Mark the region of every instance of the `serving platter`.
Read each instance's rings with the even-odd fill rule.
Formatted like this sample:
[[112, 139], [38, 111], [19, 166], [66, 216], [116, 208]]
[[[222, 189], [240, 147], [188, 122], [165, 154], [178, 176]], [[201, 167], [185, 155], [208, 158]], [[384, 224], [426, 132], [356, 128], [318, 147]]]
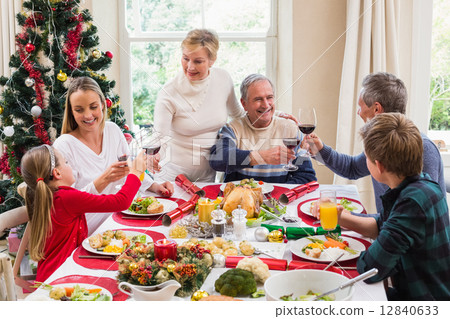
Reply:
[[[357, 254], [352, 254], [348, 252], [341, 249], [337, 250], [333, 248], [325, 248], [319, 258], [316, 258], [306, 255], [302, 250], [304, 247], [312, 242], [306, 237], [299, 239], [296, 241], [291, 243], [290, 249], [293, 254], [304, 259], [316, 262], [331, 262], [337, 257], [338, 253], [344, 252], [344, 254], [339, 260], [340, 262], [350, 260], [357, 259], [360, 255], [361, 252], [366, 250], [365, 245], [361, 242], [356, 239], [352, 238], [342, 235], [341, 238], [348, 242], [350, 248], [357, 251]], [[320, 239], [318, 240], [326, 241], [325, 235], [318, 235], [316, 236], [310, 236], [310, 238]]]
[[145, 214], [133, 212], [129, 210], [125, 210], [121, 212], [126, 215], [127, 215], [143, 217], [150, 217], [161, 216], [169, 212], [178, 207], [178, 203], [175, 201], [170, 200], [166, 199], [157, 198], [157, 201], [161, 203], [162, 204], [164, 208], [163, 212], [155, 214]]
[[[272, 192], [274, 190], [274, 186], [272, 184], [268, 183], [263, 183], [262, 185], [258, 185], [260, 186], [263, 193], [263, 194], [267, 194]], [[220, 185], [220, 190], [223, 192], [225, 188], [226, 183]], [[238, 185], [240, 184], [240, 181], [235, 181], [231, 183], [235, 183], [233, 184]]]
[[[82, 243], [82, 247], [88, 251], [95, 254], [111, 256], [117, 256], [121, 254], [122, 253], [108, 252], [100, 251], [96, 249], [91, 247], [89, 243], [89, 238], [86, 238]], [[134, 236], [138, 236], [145, 235], [146, 237], [146, 243], [151, 242], [152, 242], [152, 238], [150, 236], [143, 233], [142, 232], [124, 231], [127, 237], [131, 239]]]
[[[260, 242], [252, 241], [248, 243], [250, 243], [254, 248], [270, 255], [277, 259], [283, 259], [287, 244], [285, 243]], [[233, 241], [235, 245], [238, 250], [238, 256], [243, 256], [239, 249], [239, 245], [240, 241]], [[188, 241], [188, 239], [173, 239], [180, 245]], [[261, 253], [262, 254], [253, 254], [252, 257], [271, 258], [266, 255]], [[205, 239], [209, 244], [213, 241], [210, 239]], [[205, 240], [200, 238], [197, 240]]]

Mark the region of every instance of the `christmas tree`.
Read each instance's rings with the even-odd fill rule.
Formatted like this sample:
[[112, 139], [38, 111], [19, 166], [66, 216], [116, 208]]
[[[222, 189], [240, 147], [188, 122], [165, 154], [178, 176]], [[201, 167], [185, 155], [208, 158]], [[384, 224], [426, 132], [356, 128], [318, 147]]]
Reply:
[[43, 144], [52, 144], [59, 134], [61, 130], [66, 90], [71, 78], [82, 76], [90, 76], [98, 82], [106, 98], [109, 119], [114, 122], [126, 133], [131, 133], [125, 123], [124, 112], [120, 105], [119, 97], [113, 91], [116, 82], [108, 80], [102, 71], [108, 69], [112, 62], [113, 56], [110, 51], [102, 52], [96, 47], [99, 43], [96, 26], [91, 23], [92, 18], [88, 10], [80, 10], [79, 0], [30, 0], [23, 3], [23, 11], [17, 15], [17, 21], [22, 28], [20, 33], [16, 35], [16, 44], [17, 50], [10, 58], [11, 77], [0, 77], [0, 83], [4, 88], [0, 102], [0, 118], [1, 140], [4, 145], [4, 152], [0, 159], [0, 172], [10, 179], [0, 181], [0, 213], [24, 204], [23, 199], [17, 195], [17, 187], [22, 181], [20, 169], [20, 162], [23, 155], [29, 148]]

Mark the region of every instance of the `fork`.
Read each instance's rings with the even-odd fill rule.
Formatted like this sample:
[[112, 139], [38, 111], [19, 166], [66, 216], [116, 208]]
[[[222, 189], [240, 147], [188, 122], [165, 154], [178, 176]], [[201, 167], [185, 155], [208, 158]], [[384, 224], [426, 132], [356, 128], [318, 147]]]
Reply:
[[267, 253], [263, 251], [258, 248], [255, 247], [254, 250], [254, 255], [265, 255], [271, 258], [276, 259], [277, 259], [276, 257]]

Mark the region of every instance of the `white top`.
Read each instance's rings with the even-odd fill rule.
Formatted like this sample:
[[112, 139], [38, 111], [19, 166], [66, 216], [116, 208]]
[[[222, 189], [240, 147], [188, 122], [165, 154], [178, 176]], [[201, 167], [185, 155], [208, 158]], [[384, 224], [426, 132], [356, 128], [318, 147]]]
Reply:
[[[53, 146], [61, 152], [72, 168], [75, 179], [74, 188], [94, 194], [116, 194], [118, 190], [115, 186], [124, 184], [124, 179], [111, 183], [100, 193], [95, 188], [93, 181], [100, 175], [113, 163], [118, 161], [118, 156], [125, 154], [129, 155], [130, 153], [125, 137], [119, 127], [114, 122], [106, 121], [103, 136], [102, 149], [100, 154], [97, 154], [87, 146], [71, 134], [63, 134], [54, 141]], [[89, 232], [90, 234], [111, 214], [99, 213], [93, 214], [86, 214]], [[150, 176], [146, 175], [139, 190], [144, 191], [152, 185], [153, 181]]]
[[177, 175], [183, 174], [190, 180], [194, 182], [213, 182], [215, 177], [215, 171], [210, 168], [208, 160], [210, 147], [214, 145], [218, 131], [227, 121], [228, 117], [236, 118], [244, 115], [245, 111], [239, 103], [235, 95], [232, 79], [226, 70], [211, 67], [209, 76], [205, 80], [190, 82], [182, 71], [160, 91], [156, 102], [154, 116], [154, 124], [156, 131], [163, 135], [163, 147], [161, 151], [162, 158], [161, 162], [162, 170], [155, 177], [157, 181], [162, 180], [174, 181]]

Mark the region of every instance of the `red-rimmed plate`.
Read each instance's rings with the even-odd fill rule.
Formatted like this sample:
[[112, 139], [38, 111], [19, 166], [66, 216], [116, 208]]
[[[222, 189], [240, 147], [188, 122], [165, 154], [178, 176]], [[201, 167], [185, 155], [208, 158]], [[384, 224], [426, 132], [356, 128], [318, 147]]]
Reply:
[[[109, 297], [109, 301], [113, 301], [113, 297], [110, 291], [102, 287], [96, 285], [84, 283], [66, 283], [62, 284], [58, 284], [52, 285], [53, 288], [57, 288], [59, 287], [63, 288], [67, 287], [68, 288], [72, 288], [76, 286], [77, 285], [82, 288], [89, 289], [98, 289], [100, 290], [99, 294], [105, 295]], [[30, 295], [25, 298], [26, 301], [40, 300], [53, 301], [58, 301], [58, 300], [50, 298], [49, 296], [50, 290], [43, 288], [38, 288], [34, 293]]]
[[[342, 251], [345, 254], [338, 260], [341, 262], [355, 259], [359, 258], [361, 251], [365, 251], [366, 249], [365, 245], [361, 242], [356, 239], [345, 236], [340, 236], [348, 242], [350, 248], [358, 252], [356, 254], [352, 254], [348, 252], [338, 248], [330, 248], [324, 249], [319, 258], [316, 258], [306, 255], [302, 250], [304, 247], [312, 242], [306, 237], [299, 239], [291, 244], [291, 249], [292, 254], [304, 259], [316, 262], [330, 262], [334, 260]], [[325, 235], [318, 235], [309, 237], [317, 239], [324, 241], [326, 241]]]
[[[354, 208], [351, 212], [356, 213], [363, 213], [366, 211], [365, 210], [361, 203], [357, 200], [346, 197], [337, 197], [338, 203], [343, 199], [345, 199], [351, 202], [349, 205]], [[298, 205], [301, 212], [307, 215], [312, 216], [310, 210], [312, 203], [318, 201], [318, 198], [312, 198], [314, 199], [309, 199], [302, 202]]]

